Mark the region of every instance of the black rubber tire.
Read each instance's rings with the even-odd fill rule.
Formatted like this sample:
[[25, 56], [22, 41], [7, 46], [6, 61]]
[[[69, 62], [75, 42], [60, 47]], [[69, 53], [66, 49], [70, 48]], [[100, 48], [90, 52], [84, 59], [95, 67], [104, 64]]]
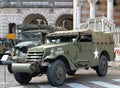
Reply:
[[68, 71], [67, 74], [73, 76], [71, 75], [75, 75], [76, 70], [70, 70], [72, 71]]
[[3, 54], [0, 54], [0, 65], [3, 65], [2, 61], [1, 61]]
[[33, 77], [26, 73], [14, 73], [15, 80], [19, 83], [22, 84], [28, 84], [32, 78]]
[[64, 63], [60, 60], [56, 60], [56, 61], [51, 62], [49, 66], [48, 67], [47, 71], [47, 75], [49, 83], [53, 86], [59, 86], [63, 84], [65, 80], [66, 76], [66, 68]]
[[10, 63], [11, 64], [7, 64], [7, 68], [9, 73], [13, 73], [12, 68], [12, 64]]
[[105, 55], [101, 55], [100, 59], [99, 60], [99, 66], [95, 67], [96, 72], [99, 77], [101, 77], [106, 76], [108, 68], [108, 66], [107, 57]]

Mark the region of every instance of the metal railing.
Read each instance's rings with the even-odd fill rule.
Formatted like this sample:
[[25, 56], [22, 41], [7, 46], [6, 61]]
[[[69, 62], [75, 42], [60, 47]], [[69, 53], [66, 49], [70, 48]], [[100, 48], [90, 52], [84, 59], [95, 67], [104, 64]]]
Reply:
[[115, 47], [120, 47], [120, 28], [116, 28], [114, 34], [113, 32], [114, 35]]
[[114, 46], [118, 48], [118, 46], [120, 51], [120, 28], [115, 28], [115, 24], [111, 22], [105, 17], [98, 17], [94, 19], [88, 19], [85, 23], [81, 23], [80, 26], [81, 30], [83, 28], [87, 28], [87, 29], [99, 31], [108, 33], [112, 32], [113, 33], [114, 45]]
[[87, 22], [80, 24], [80, 28], [87, 28], [93, 30], [98, 30], [104, 32], [111, 32], [115, 31], [115, 24], [111, 22], [105, 17], [98, 17], [94, 19], [88, 19]]
[[61, 8], [72, 8], [73, 6], [73, 0], [1, 0], [0, 3], [0, 7], [3, 8], [14, 8], [18, 7], [23, 8], [48, 8], [52, 7]]

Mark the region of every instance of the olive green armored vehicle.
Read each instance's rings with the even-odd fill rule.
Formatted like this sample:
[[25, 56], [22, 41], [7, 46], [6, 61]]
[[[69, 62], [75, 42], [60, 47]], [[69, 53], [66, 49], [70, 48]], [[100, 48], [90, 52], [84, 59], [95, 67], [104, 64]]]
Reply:
[[[107, 73], [108, 65], [108, 61], [109, 61], [113, 60], [114, 56], [114, 51], [113, 53], [114, 46], [113, 37], [112, 33], [105, 33], [97, 31], [92, 31], [87, 29], [81, 30], [83, 29], [79, 30], [65, 31], [60, 31], [52, 33], [50, 33], [46, 35], [45, 44], [31, 48], [27, 51], [27, 54], [24, 61], [22, 62], [20, 62], [16, 60], [12, 65], [12, 69], [14, 73], [14, 76], [17, 82], [21, 84], [25, 84], [29, 83], [32, 78], [32, 77], [39, 76], [45, 73], [47, 75], [49, 83], [54, 86], [59, 86], [63, 84], [65, 80], [66, 76], [66, 74], [70, 75], [74, 75], [77, 69], [82, 68], [89, 69], [87, 68], [92, 68], [96, 71], [97, 75], [101, 77], [106, 75]], [[20, 59], [21, 58], [20, 54], [14, 57]]]
[[[55, 31], [66, 30], [65, 28], [57, 27], [46, 25], [41, 25], [25, 24], [19, 24], [21, 25], [17, 25], [17, 31], [18, 31], [16, 35], [16, 41], [15, 39], [16, 45], [15, 44], [13, 48], [11, 45], [12, 48], [5, 52], [3, 59], [4, 59], [4, 56], [7, 60], [3, 63], [6, 63], [8, 68], [8, 70], [10, 73], [14, 73], [13, 72], [11, 68], [11, 63], [13, 63], [16, 58], [12, 58], [17, 55], [20, 51], [21, 57], [22, 58], [16, 60], [23, 61], [28, 49], [35, 46], [42, 45], [40, 44], [44, 43], [45, 39], [45, 35], [47, 34]], [[6, 57], [8, 54], [8, 58]]]

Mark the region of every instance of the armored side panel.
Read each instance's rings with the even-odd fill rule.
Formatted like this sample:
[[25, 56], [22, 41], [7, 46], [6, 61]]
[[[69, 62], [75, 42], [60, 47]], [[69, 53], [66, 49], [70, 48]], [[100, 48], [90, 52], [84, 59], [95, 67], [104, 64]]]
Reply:
[[98, 48], [100, 51], [100, 53], [105, 52], [107, 52], [110, 58], [108, 59], [110, 60], [114, 60], [114, 44], [113, 37], [113, 33], [109, 33], [99, 32], [92, 32], [92, 41], [94, 45], [94, 48], [98, 47]]

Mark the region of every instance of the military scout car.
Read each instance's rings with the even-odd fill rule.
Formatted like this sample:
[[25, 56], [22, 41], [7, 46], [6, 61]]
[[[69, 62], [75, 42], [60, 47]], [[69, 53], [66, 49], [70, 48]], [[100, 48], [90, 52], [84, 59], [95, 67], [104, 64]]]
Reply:
[[[12, 64], [12, 69], [14, 73], [14, 76], [17, 82], [21, 83], [19, 84], [24, 84], [29, 83], [29, 81], [33, 78], [31, 77], [39, 76], [44, 73], [46, 73], [48, 78], [49, 83], [54, 86], [59, 86], [63, 84], [66, 77], [66, 73], [69, 75], [74, 75], [77, 69], [81, 68], [85, 68], [86, 69], [90, 67], [97, 71], [98, 76], [104, 76], [107, 74], [108, 64], [107, 62], [113, 60], [114, 56], [113, 52], [114, 46], [113, 38], [111, 33], [107, 33], [99, 32], [89, 30], [85, 29], [87, 30], [64, 31], [56, 32], [48, 34], [47, 34], [45, 42], [43, 45], [31, 48], [27, 51], [27, 54], [24, 62], [22, 63], [16, 62]], [[17, 58], [21, 57], [19, 53]]]
[[22, 61], [24, 60], [24, 56], [26, 55], [28, 48], [40, 45], [44, 42], [45, 38], [45, 35], [48, 33], [55, 31], [62, 30], [66, 30], [65, 28], [55, 27], [47, 25], [35, 25], [27, 24], [29, 25], [19, 24], [21, 25], [17, 25], [17, 28], [18, 32], [16, 36], [17, 36], [16, 40], [17, 44], [16, 43], [15, 47], [12, 48], [11, 51], [7, 51], [6, 54], [10, 54], [9, 55], [7, 62], [8, 71], [11, 73], [12, 73], [11, 64], [16, 58], [14, 58], [12, 57], [19, 53], [19, 51], [20, 51], [22, 55], [20, 56], [23, 56], [19, 59], [16, 60]]

